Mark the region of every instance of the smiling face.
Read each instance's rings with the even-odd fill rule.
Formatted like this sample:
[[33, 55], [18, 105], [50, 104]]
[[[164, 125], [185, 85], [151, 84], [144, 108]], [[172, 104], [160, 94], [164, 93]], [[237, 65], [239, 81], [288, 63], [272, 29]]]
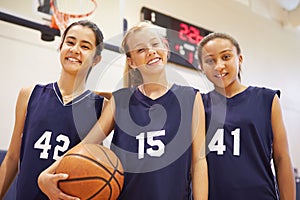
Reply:
[[152, 75], [160, 73], [163, 70], [168, 58], [168, 50], [166, 46], [163, 42], [161, 37], [158, 34], [156, 28], [145, 27], [138, 30], [128, 35], [126, 44], [128, 47], [129, 54], [127, 51], [128, 58], [127, 56], [127, 62], [131, 68], [136, 68], [140, 71], [144, 78], [145, 75]]
[[202, 60], [201, 67], [203, 71], [207, 77], [214, 85], [217, 90], [221, 90], [225, 89], [226, 90], [233, 87], [240, 85], [240, 81], [238, 77], [239, 72], [242, 61], [242, 55], [237, 53], [237, 49], [230, 40], [222, 38], [216, 38], [209, 41], [204, 45], [202, 49], [201, 60]]
[[96, 51], [95, 40], [95, 34], [90, 28], [79, 25], [75, 25], [68, 30], [65, 37], [60, 49], [60, 60], [64, 71], [70, 74], [77, 75], [81, 75], [86, 76], [90, 68], [95, 65], [99, 61], [96, 61], [97, 57], [95, 55]]

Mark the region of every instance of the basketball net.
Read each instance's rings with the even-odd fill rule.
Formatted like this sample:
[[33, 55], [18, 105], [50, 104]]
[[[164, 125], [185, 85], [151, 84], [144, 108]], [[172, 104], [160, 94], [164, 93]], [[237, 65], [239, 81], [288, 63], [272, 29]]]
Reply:
[[97, 4], [95, 0], [51, 0], [50, 3], [51, 8], [53, 13], [51, 21], [51, 28], [54, 28], [60, 30], [61, 35], [63, 33], [67, 27], [67, 26], [76, 21], [82, 20], [85, 19], [91, 19], [93, 14], [97, 7]]

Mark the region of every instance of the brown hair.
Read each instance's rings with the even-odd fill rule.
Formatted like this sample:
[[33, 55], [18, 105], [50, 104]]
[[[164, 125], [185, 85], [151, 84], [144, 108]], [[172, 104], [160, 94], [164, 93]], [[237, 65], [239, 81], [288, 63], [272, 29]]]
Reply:
[[62, 37], [59, 49], [61, 49], [66, 36], [66, 35], [71, 28], [72, 27], [77, 25], [81, 25], [81, 26], [90, 28], [94, 33], [95, 34], [96, 50], [96, 54], [95, 56], [101, 55], [101, 53], [104, 47], [104, 43], [103, 42], [104, 38], [102, 33], [98, 26], [94, 23], [90, 21], [86, 20], [82, 20], [74, 22], [72, 24], [67, 27], [62, 36]]
[[[203, 48], [208, 42], [217, 38], [219, 38], [223, 39], [228, 40], [236, 47], [237, 53], [239, 56], [241, 53], [241, 49], [239, 44], [236, 39], [235, 39], [231, 36], [229, 34], [217, 32], [213, 32], [215, 33], [211, 33], [206, 36], [199, 42], [197, 51], [198, 59], [198, 61], [201, 69], [202, 67], [203, 61], [202, 58], [202, 52]], [[239, 80], [241, 80], [241, 76], [240, 74], [241, 70], [241, 66], [239, 66], [239, 70], [238, 75]]]
[[[104, 41], [103, 43], [104, 38], [102, 33], [98, 26], [94, 23], [88, 20], [82, 20], [74, 22], [67, 27], [62, 36], [61, 42], [59, 48], [60, 49], [61, 49], [66, 36], [68, 32], [73, 26], [80, 25], [84, 27], [87, 27], [91, 29], [94, 33], [95, 37], [96, 53], [94, 58], [97, 56], [101, 56], [101, 52], [103, 51], [104, 47]], [[87, 74], [87, 79], [92, 69], [92, 67], [91, 66]]]

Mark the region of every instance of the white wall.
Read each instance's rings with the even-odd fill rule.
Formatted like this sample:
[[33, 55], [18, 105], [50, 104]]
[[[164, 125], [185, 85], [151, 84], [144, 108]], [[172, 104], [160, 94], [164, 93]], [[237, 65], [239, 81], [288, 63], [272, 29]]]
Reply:
[[[243, 5], [230, 0], [192, 0], [179, 2], [172, 0], [97, 0], [99, 7], [95, 15], [95, 22], [102, 28], [106, 41], [115, 41], [115, 38], [120, 38], [122, 30], [121, 20], [123, 15], [128, 21], [130, 27], [140, 20], [140, 8], [144, 6], [172, 16], [213, 31], [228, 32], [237, 38], [242, 48], [244, 59], [242, 79], [245, 84], [263, 86], [281, 90], [282, 94], [281, 101], [288, 134], [289, 145], [294, 167], [300, 168], [300, 160], [298, 143], [300, 136], [296, 130], [300, 130], [300, 110], [298, 106], [300, 95], [297, 90], [300, 84], [299, 73], [300, 31], [283, 28], [278, 23], [266, 19], [253, 13]], [[1, 116], [0, 121], [0, 149], [7, 149], [11, 135], [14, 121], [14, 108], [18, 92], [21, 87], [39, 82], [44, 83], [58, 79], [60, 68], [57, 49], [59, 42], [59, 37], [53, 42], [41, 41], [39, 32], [15, 25], [0, 21], [1, 32], [0, 37], [1, 48], [0, 56], [2, 63], [0, 69], [0, 86], [2, 99], [0, 109]], [[89, 88], [105, 91], [110, 91], [121, 87], [122, 83], [121, 78], [123, 69], [124, 57], [116, 53], [105, 51], [103, 55], [103, 60], [94, 70], [88, 82]], [[172, 75], [171, 79], [179, 79], [179, 82], [186, 83], [198, 87], [204, 91], [210, 88], [209, 83], [198, 73], [187, 68], [170, 64], [168, 69]], [[1, 0], [0, 5], [1, 10], [25, 16], [32, 12], [31, 0], [21, 1], [17, 4], [10, 0]]]

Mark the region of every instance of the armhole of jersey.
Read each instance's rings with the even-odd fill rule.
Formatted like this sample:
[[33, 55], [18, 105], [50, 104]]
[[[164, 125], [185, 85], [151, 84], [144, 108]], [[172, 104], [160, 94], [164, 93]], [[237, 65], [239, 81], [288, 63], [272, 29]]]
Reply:
[[280, 98], [281, 97], [281, 93], [280, 90], [275, 90], [275, 95], [279, 96], [277, 97]]
[[31, 90], [28, 96], [28, 99], [26, 107], [27, 105], [26, 109], [26, 113], [28, 110], [28, 108], [32, 100], [32, 96], [34, 92], [35, 92], [37, 87], [39, 86], [37, 85], [33, 85], [35, 86], [31, 86], [30, 90], [31, 88]]

